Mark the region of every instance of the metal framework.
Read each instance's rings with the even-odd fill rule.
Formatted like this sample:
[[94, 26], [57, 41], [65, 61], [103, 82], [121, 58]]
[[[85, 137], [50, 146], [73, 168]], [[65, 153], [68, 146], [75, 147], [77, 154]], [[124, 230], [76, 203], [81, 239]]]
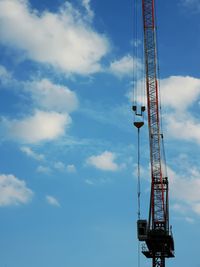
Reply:
[[161, 132], [160, 122], [159, 105], [158, 71], [157, 57], [156, 38], [155, 15], [155, 5], [154, 0], [142, 0], [143, 27], [144, 31], [144, 43], [145, 61], [146, 83], [147, 100], [148, 122], [149, 134], [150, 152], [151, 174], [151, 192], [150, 201], [149, 218], [148, 222], [143, 220], [138, 220], [138, 237], [140, 241], [145, 241], [146, 245], [142, 252], [148, 258], [152, 258], [152, 267], [165, 267], [165, 258], [174, 257], [174, 244], [172, 234], [169, 228], [168, 194], [168, 178], [164, 176], [162, 168], [162, 147], [163, 135]]
[[161, 136], [159, 123], [159, 115], [158, 92], [157, 72], [157, 68], [156, 43], [155, 28], [154, 9], [154, 1], [150, 0], [143, 0], [142, 4], [143, 10], [144, 39], [145, 56], [146, 70], [146, 86], [147, 94], [148, 116], [149, 129], [150, 147], [151, 174], [152, 180], [151, 200], [152, 216], [152, 228], [159, 227], [160, 223], [166, 222], [166, 215], [164, 195], [164, 184], [162, 178], [161, 162], [160, 139]]
[[163, 257], [160, 258], [156, 257], [154, 258], [153, 259], [153, 266], [159, 267], [163, 266], [161, 267], [165, 267], [165, 258]]

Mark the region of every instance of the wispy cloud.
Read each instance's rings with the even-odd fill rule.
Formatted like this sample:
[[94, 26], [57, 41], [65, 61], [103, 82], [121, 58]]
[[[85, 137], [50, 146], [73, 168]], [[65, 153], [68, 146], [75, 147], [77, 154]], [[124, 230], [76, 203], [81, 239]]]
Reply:
[[[24, 57], [29, 59], [55, 67], [55, 69], [70, 74], [70, 73], [85, 75], [97, 72], [101, 70], [101, 59], [109, 52], [109, 42], [105, 35], [97, 33], [85, 19], [84, 21], [84, 16], [68, 2], [65, 2], [58, 13], [53, 13], [47, 10], [41, 13], [38, 11], [31, 9], [28, 1], [10, 0], [0, 0], [0, 42], [10, 47], [23, 52]], [[89, 3], [89, 1], [83, 0], [83, 4], [89, 13], [92, 14]]]
[[55, 197], [48, 195], [45, 197], [47, 203], [52, 206], [59, 207], [60, 207], [60, 203], [59, 202]]
[[195, 11], [200, 11], [200, 1], [198, 0], [181, 0], [181, 4], [185, 7], [189, 8]]
[[196, 221], [192, 218], [190, 217], [185, 217], [186, 222], [188, 222], [188, 223], [192, 224]]
[[2, 65], [0, 65], [0, 80], [3, 85], [5, 85], [10, 84], [13, 80], [11, 73]]
[[142, 41], [140, 39], [136, 39], [131, 41], [131, 45], [134, 47], [138, 47], [142, 45]]
[[91, 20], [93, 19], [94, 15], [94, 13], [92, 9], [91, 10], [90, 2], [92, 1], [88, 0], [82, 0], [82, 4], [86, 10], [87, 11], [88, 19]]
[[112, 125], [123, 131], [129, 132], [131, 131], [132, 133], [132, 129], [130, 126], [129, 121], [132, 120], [132, 112], [130, 107], [127, 103], [123, 104], [113, 105], [115, 106], [97, 105], [99, 104], [94, 105], [94, 103], [89, 103], [89, 101], [88, 101], [86, 106], [81, 109], [81, 112], [86, 116], [103, 124]]
[[23, 145], [20, 149], [21, 151], [27, 155], [27, 156], [39, 161], [41, 161], [45, 159], [45, 156], [43, 154], [39, 154], [33, 151], [30, 147], [24, 146]]
[[85, 183], [90, 186], [94, 186], [95, 185], [94, 181], [93, 181], [90, 179], [85, 179]]
[[0, 177], [0, 206], [7, 206], [14, 205], [25, 204], [29, 202], [33, 196], [33, 192], [27, 187], [25, 181], [19, 179], [13, 175], [9, 175], [1, 174]]
[[67, 165], [67, 169], [66, 167], [68, 173], [75, 173], [76, 172], [76, 168], [75, 165], [71, 164]]
[[74, 173], [76, 172], [76, 168], [75, 165], [71, 164], [69, 164], [67, 165], [60, 161], [54, 163], [54, 168], [62, 172]]
[[38, 173], [46, 174], [50, 174], [51, 173], [51, 169], [49, 167], [41, 165], [39, 165], [36, 170]]
[[89, 186], [99, 186], [111, 183], [111, 179], [107, 178], [98, 178], [94, 179], [95, 178], [91, 179], [86, 179], [84, 180], [85, 184], [87, 184]]

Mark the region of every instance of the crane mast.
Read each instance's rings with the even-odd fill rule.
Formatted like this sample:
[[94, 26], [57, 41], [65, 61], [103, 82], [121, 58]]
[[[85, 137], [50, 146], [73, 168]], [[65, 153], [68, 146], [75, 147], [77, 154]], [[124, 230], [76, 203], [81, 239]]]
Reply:
[[157, 66], [156, 43], [155, 29], [154, 8], [154, 0], [142, 0], [143, 19], [144, 35], [145, 66], [146, 70], [146, 85], [147, 97], [148, 119], [149, 132], [150, 150], [151, 174], [152, 183], [151, 184], [151, 213], [152, 217], [151, 224], [152, 229], [160, 228], [161, 227], [165, 229], [168, 227], [167, 218], [166, 216], [167, 214], [165, 199], [164, 181], [163, 181], [161, 165], [161, 139], [159, 113], [158, 85], [157, 76]]
[[[168, 196], [168, 178], [164, 172], [162, 165], [163, 165], [162, 150], [163, 135], [161, 131], [160, 120], [159, 86], [158, 81], [158, 68], [157, 59], [156, 36], [155, 13], [155, 0], [142, 0], [142, 6], [143, 27], [144, 35], [144, 51], [146, 84], [147, 106], [148, 118], [149, 140], [150, 153], [151, 175], [151, 187], [150, 200], [149, 217], [148, 221], [139, 219], [137, 223], [138, 227], [138, 237], [139, 241], [144, 241], [146, 245], [142, 252], [148, 258], [152, 258], [152, 267], [165, 267], [165, 258], [169, 258], [174, 257], [174, 246], [173, 237], [169, 225]], [[135, 122], [135, 126], [139, 129], [142, 125], [141, 123]], [[137, 107], [133, 106], [133, 110], [136, 112]], [[145, 109], [142, 106], [141, 112]]]

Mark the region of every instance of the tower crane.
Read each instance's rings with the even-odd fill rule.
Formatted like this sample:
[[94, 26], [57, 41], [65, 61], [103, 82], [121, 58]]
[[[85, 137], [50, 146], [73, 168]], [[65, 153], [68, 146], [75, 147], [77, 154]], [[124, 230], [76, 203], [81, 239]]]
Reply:
[[[165, 259], [174, 257], [174, 242], [171, 227], [169, 227], [168, 182], [168, 178], [163, 169], [165, 165], [165, 158], [163, 155], [163, 135], [161, 127], [161, 123], [159, 93], [158, 70], [158, 65], [156, 41], [155, 4], [155, 0], [141, 0], [143, 25], [145, 72], [147, 104], [149, 139], [150, 155], [151, 177], [150, 205], [149, 210], [149, 216], [148, 220], [145, 220], [138, 218], [137, 225], [138, 237], [139, 241], [143, 241], [145, 246], [143, 247], [142, 252], [146, 257], [152, 259], [152, 267], [165, 267]], [[144, 105], [141, 108], [139, 113], [138, 111], [138, 106], [134, 105], [133, 107], [136, 117], [141, 116], [145, 109]], [[134, 125], [139, 129], [143, 126], [143, 122], [136, 119]]]

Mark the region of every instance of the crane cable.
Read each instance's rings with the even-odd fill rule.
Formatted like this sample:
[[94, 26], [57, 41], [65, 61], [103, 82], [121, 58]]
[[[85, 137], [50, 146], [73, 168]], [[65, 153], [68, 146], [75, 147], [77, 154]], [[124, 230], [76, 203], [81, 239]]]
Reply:
[[[133, 49], [133, 93], [133, 99], [132, 100], [135, 107], [135, 116], [137, 117], [138, 115], [143, 118], [142, 113], [142, 108], [141, 111], [141, 115], [137, 114], [137, 102], [141, 102], [142, 105], [144, 105], [144, 99], [145, 95], [144, 91], [145, 86], [141, 86], [143, 87], [142, 94], [140, 92], [141, 85], [144, 81], [145, 80], [141, 81], [141, 73], [142, 75], [143, 73], [143, 67], [142, 69], [142, 73], [138, 63], [139, 58], [141, 57], [143, 63], [143, 55], [144, 57], [143, 49], [141, 52], [141, 46], [139, 45], [139, 41], [142, 36], [142, 35], [140, 37], [140, 30], [142, 34], [142, 30], [143, 29], [139, 29], [139, 25], [138, 20], [140, 19], [139, 14], [140, 3], [139, 0], [134, 0], [133, 3], [133, 28], [134, 26], [133, 37]], [[134, 123], [137, 128], [137, 132], [138, 138], [137, 136], [138, 141], [137, 154], [137, 203], [138, 201], [137, 213], [138, 221], [140, 218], [140, 197], [141, 193], [140, 178], [140, 127], [143, 126], [138, 124], [138, 125]], [[138, 240], [138, 267], [140, 267], [140, 257], [141, 251], [140, 247], [140, 243]]]
[[[138, 128], [138, 149], [137, 153], [138, 151], [137, 158], [138, 156], [137, 173], [137, 189], [138, 205], [138, 210], [137, 214], [138, 216], [138, 220], [140, 220], [140, 213], [141, 215], [140, 206], [140, 202], [141, 190], [140, 173], [140, 128]], [[138, 267], [140, 267], [140, 241], [138, 241]]]
[[137, 188], [138, 204], [138, 220], [140, 220], [140, 203], [141, 189], [140, 174], [140, 128], [138, 128], [138, 157], [137, 172], [137, 181], [138, 183]]

